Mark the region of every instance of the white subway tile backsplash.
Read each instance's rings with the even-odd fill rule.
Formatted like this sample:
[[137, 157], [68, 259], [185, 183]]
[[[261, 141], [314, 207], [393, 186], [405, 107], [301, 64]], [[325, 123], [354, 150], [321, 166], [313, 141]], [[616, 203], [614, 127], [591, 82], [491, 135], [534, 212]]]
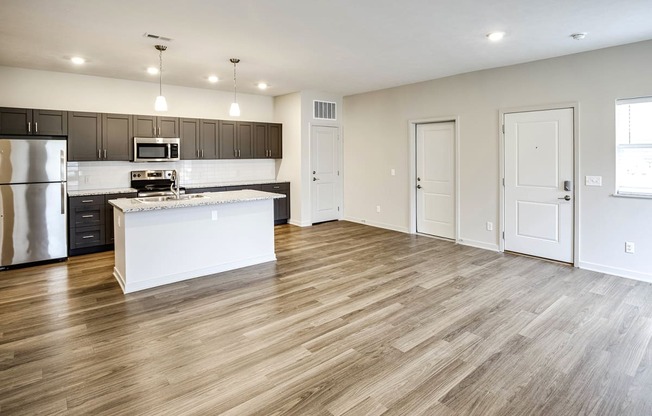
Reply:
[[79, 190], [118, 188], [130, 187], [130, 172], [134, 170], [177, 169], [180, 175], [182, 185], [235, 181], [254, 181], [275, 180], [276, 176], [275, 160], [263, 159], [265, 160], [189, 160], [176, 162], [146, 163], [118, 162], [68, 162], [67, 168], [68, 176], [68, 189], [72, 191]]

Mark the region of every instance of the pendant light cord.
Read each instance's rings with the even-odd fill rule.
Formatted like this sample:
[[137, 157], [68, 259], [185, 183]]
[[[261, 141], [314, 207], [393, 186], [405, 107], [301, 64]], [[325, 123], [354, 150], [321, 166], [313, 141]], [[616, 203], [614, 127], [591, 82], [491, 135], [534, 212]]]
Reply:
[[237, 90], [236, 73], [236, 62], [232, 63], [234, 64], [234, 103], [238, 102], [237, 101]]
[[163, 50], [161, 49], [159, 49], [159, 95], [162, 96], [162, 54]]

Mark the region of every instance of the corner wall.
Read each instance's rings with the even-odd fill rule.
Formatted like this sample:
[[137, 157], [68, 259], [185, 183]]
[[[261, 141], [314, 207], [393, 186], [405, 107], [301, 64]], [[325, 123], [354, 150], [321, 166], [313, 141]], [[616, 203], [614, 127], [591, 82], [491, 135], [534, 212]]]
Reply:
[[[364, 219], [371, 223], [384, 223], [390, 228], [407, 230], [409, 226], [408, 120], [450, 116], [459, 116], [460, 148], [460, 239], [466, 244], [499, 247], [499, 227], [487, 232], [484, 224], [489, 221], [499, 224], [499, 190], [501, 176], [499, 172], [499, 109], [573, 102], [579, 103], [579, 176], [576, 180], [576, 198], [580, 205], [579, 266], [618, 275], [652, 281], [652, 200], [611, 197], [615, 189], [615, 99], [652, 95], [652, 79], [649, 74], [652, 66], [652, 40], [639, 43], [507, 67], [470, 73], [416, 84], [345, 97], [344, 198], [346, 217]], [[603, 176], [603, 187], [585, 187], [585, 175]], [[637, 250], [635, 256], [624, 252], [624, 241], [635, 241]], [[383, 205], [382, 213], [375, 213], [375, 205]], [[389, 176], [391, 168], [396, 168], [396, 177]]]

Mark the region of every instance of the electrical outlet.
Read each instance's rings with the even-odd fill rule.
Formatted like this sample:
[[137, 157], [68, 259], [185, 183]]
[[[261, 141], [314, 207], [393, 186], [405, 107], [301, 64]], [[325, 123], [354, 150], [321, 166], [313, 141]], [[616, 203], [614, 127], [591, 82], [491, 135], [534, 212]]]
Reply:
[[376, 207], [376, 212], [379, 213], [381, 212], [381, 206], [379, 205], [377, 206]]
[[635, 252], [635, 243], [631, 242], [625, 242], [625, 252], [629, 254], [634, 254]]
[[486, 226], [487, 231], [492, 231], [493, 229], [493, 224], [492, 222], [488, 222], [487, 221]]
[[586, 176], [585, 178], [585, 182], [586, 186], [602, 186], [602, 176]]
[[394, 170], [393, 167], [390, 171], [391, 176], [395, 176], [396, 174], [395, 168]]
[[211, 214], [212, 216], [212, 221], [216, 221], [218, 218], [218, 211], [216, 210], [212, 210]]

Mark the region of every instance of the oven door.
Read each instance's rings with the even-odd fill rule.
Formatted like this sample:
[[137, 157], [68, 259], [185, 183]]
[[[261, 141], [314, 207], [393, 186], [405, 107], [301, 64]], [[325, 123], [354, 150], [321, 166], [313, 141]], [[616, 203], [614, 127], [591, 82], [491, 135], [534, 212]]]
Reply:
[[170, 161], [170, 143], [142, 143], [136, 142], [134, 147], [134, 162], [145, 162]]

